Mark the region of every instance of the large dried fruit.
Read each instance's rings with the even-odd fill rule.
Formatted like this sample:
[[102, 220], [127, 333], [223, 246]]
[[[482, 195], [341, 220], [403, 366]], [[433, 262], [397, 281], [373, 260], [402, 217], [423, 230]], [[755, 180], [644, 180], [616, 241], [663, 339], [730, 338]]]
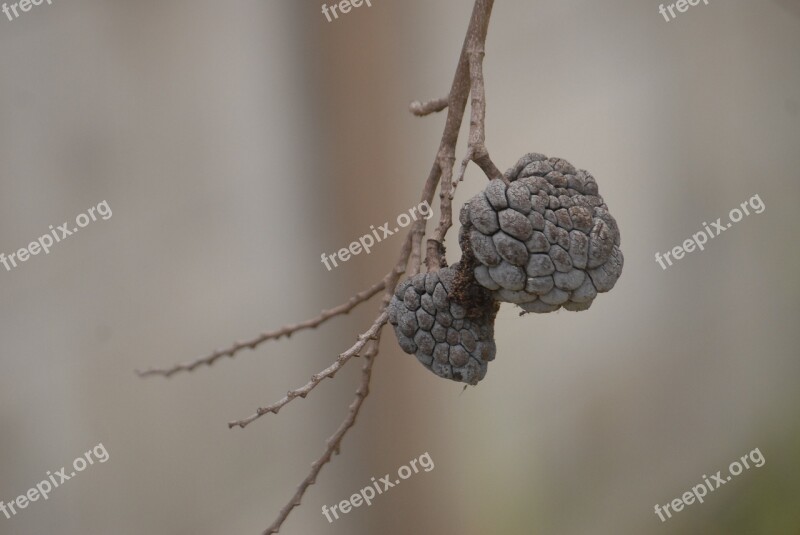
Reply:
[[457, 263], [438, 271], [419, 274], [398, 284], [388, 308], [389, 321], [393, 326], [400, 346], [406, 353], [414, 354], [425, 367], [442, 377], [474, 385], [485, 377], [488, 362], [494, 359], [496, 352], [493, 326], [498, 306], [491, 298], [491, 294], [475, 282], [468, 267]]
[[473, 275], [478, 283], [492, 292], [495, 300], [517, 304], [526, 311], [544, 313], [562, 308], [575, 311], [588, 309], [598, 293], [609, 291], [619, 278], [623, 265], [618, 226], [599, 193], [595, 178], [585, 170], [576, 170], [567, 160], [531, 153], [523, 157], [505, 175], [509, 185], [500, 180], [492, 180], [486, 188], [463, 206], [460, 216], [462, 225], [460, 241], [477, 260]]

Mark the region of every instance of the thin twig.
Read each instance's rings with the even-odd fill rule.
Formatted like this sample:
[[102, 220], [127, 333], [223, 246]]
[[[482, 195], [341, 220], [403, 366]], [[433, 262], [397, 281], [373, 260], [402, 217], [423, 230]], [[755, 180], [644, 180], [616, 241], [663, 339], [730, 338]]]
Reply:
[[347, 314], [356, 307], [384, 290], [386, 286], [386, 281], [382, 280], [371, 287], [357, 294], [344, 303], [330, 309], [322, 311], [320, 315], [300, 323], [292, 325], [288, 325], [276, 330], [263, 333], [250, 341], [240, 341], [225, 349], [219, 349], [207, 356], [191, 361], [178, 364], [170, 368], [162, 369], [153, 368], [137, 372], [140, 377], [160, 375], [168, 378], [179, 372], [186, 371], [192, 371], [196, 368], [203, 365], [212, 366], [216, 360], [226, 356], [231, 357], [245, 349], [254, 349], [261, 344], [269, 340], [277, 340], [284, 336], [289, 337], [296, 332], [303, 330], [316, 328], [323, 323], [337, 316]]
[[375, 339], [371, 340], [363, 355], [365, 362], [362, 368], [362, 376], [360, 384], [355, 394], [355, 398], [348, 408], [347, 416], [334, 434], [327, 440], [325, 450], [320, 458], [313, 463], [309, 474], [298, 487], [291, 500], [284, 506], [271, 526], [264, 531], [264, 535], [272, 535], [278, 532], [292, 510], [300, 505], [302, 498], [309, 487], [314, 484], [323, 466], [329, 462], [334, 454], [338, 454], [341, 447], [341, 442], [346, 433], [354, 424], [365, 399], [369, 393], [369, 389], [374, 362], [379, 350], [380, 329]]
[[486, 105], [484, 79], [482, 67], [485, 54], [485, 35], [483, 39], [473, 36], [468, 48], [471, 86], [471, 116], [469, 145], [472, 152], [472, 160], [479, 165], [489, 179], [501, 179], [508, 183], [503, 174], [492, 161], [485, 143], [485, 119]]
[[453, 191], [463, 179], [468, 163], [472, 161], [479, 165], [489, 179], [500, 179], [508, 185], [508, 181], [494, 163], [491, 158], [485, 144], [485, 122], [486, 104], [484, 79], [482, 67], [485, 54], [485, 40], [487, 27], [481, 27], [482, 35], [476, 33], [468, 36], [467, 51], [469, 67], [471, 101], [470, 106], [471, 111], [470, 130], [467, 153], [462, 161], [459, 172], [453, 183]]
[[379, 332], [388, 320], [388, 314], [384, 311], [375, 321], [369, 330], [359, 336], [357, 342], [346, 351], [340, 354], [334, 362], [327, 368], [312, 376], [311, 380], [302, 387], [289, 391], [285, 396], [275, 403], [267, 407], [257, 409], [256, 413], [244, 419], [227, 423], [230, 428], [238, 427], [243, 428], [262, 416], [269, 413], [277, 414], [280, 409], [297, 397], [304, 398], [326, 378], [332, 378], [352, 357], [357, 355], [369, 341], [377, 338]]
[[[466, 34], [449, 98], [448, 114], [445, 132], [437, 156], [437, 164], [443, 176], [440, 191], [440, 221], [431, 238], [443, 245], [445, 236], [452, 225], [452, 201], [454, 189], [453, 171], [457, 138], [470, 92], [477, 85], [471, 78], [471, 52], [477, 50], [483, 50], [494, 0], [476, 0], [468, 30]], [[441, 255], [436, 251], [441, 249], [429, 245], [426, 261], [427, 268], [431, 270], [442, 263]], [[473, 119], [483, 121], [483, 116], [476, 115], [473, 109]]]
[[[452, 189], [453, 194], [459, 183], [463, 181], [469, 162], [473, 160], [474, 150], [472, 146], [468, 146], [467, 152], [462, 160], [457, 177], [453, 180]], [[452, 193], [451, 198], [452, 200]]]
[[444, 110], [448, 105], [449, 97], [443, 97], [441, 98], [435, 99], [424, 102], [416, 101], [412, 102], [409, 106], [411, 113], [419, 117], [423, 117]]

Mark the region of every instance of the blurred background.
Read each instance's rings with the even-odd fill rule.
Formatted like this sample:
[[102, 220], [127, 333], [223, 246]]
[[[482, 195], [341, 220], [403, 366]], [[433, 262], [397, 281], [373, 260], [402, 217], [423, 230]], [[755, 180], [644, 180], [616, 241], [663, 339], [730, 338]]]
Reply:
[[[187, 360], [274, 327], [308, 318], [376, 282], [392, 267], [403, 238], [397, 235], [328, 272], [319, 260], [416, 205], [441, 137], [444, 114], [418, 119], [406, 112], [409, 101], [444, 96], [449, 88], [472, 6], [468, 1], [376, 0], [328, 23], [318, 2], [56, 1], [0, 23], [0, 247], [7, 255], [105, 199], [114, 213], [10, 272], [0, 269], [0, 498], [8, 502], [100, 442], [111, 456], [8, 520], [0, 515], [0, 535], [257, 534], [273, 521], [343, 418], [358, 384], [361, 363], [356, 360], [308, 396], [240, 431], [225, 424], [279, 398], [333, 361], [372, 322], [378, 300], [321, 327], [171, 379], [138, 379], [133, 370]], [[668, 24], [653, 1], [506, 1], [495, 5], [485, 59], [488, 146], [502, 170], [530, 150], [561, 157], [591, 171], [621, 229], [626, 265], [618, 285], [585, 312], [522, 317], [505, 304], [496, 323], [498, 356], [477, 389], [439, 379], [398, 348], [391, 330], [385, 330], [370, 393], [356, 426], [280, 532], [303, 534], [617, 534], [621, 533], [800, 534], [799, 299], [796, 201], [800, 195], [800, 3], [793, 0], [702, 2]], [[436, 465], [330, 525], [320, 511], [428, 451]], [[766, 207], [664, 271], [653, 256], [666, 251], [758, 193]], [[767, 461], [662, 523], [653, 511], [757, 447]], [[483, 187], [485, 178], [472, 166], [456, 197], [456, 207]], [[449, 233], [449, 261], [458, 260], [457, 227]]]

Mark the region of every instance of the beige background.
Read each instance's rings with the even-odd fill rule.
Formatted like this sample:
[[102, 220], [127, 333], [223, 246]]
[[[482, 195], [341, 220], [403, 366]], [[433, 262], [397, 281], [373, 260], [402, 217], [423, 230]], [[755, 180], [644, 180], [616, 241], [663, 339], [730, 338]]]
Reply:
[[[443, 115], [418, 120], [405, 111], [409, 100], [442, 96], [449, 86], [470, 12], [470, 1], [378, 0], [328, 24], [317, 2], [56, 1], [0, 26], [0, 251], [10, 253], [105, 199], [114, 213], [11, 272], [0, 271], [0, 500], [11, 500], [100, 441], [111, 460], [84, 473], [9, 521], [0, 516], [0, 533], [12, 535], [256, 534], [272, 521], [338, 425], [358, 383], [358, 361], [309, 396], [245, 430], [227, 430], [226, 423], [278, 398], [333, 360], [371, 322], [377, 303], [303, 334], [171, 380], [139, 380], [132, 370], [187, 359], [272, 327], [308, 317], [378, 280], [392, 264], [402, 239], [397, 236], [329, 273], [318, 260], [416, 204], [441, 134]], [[370, 397], [356, 427], [281, 533], [443, 534], [798, 533], [800, 430], [798, 426], [798, 224], [800, 104], [800, 8], [796, 0], [710, 2], [665, 23], [653, 1], [498, 1], [489, 32], [486, 62], [489, 148], [502, 169], [530, 150], [561, 156], [593, 172], [621, 230], [626, 263], [620, 283], [586, 312], [523, 317], [504, 305], [497, 322], [498, 356], [480, 387], [467, 390], [437, 378], [400, 350], [387, 330]], [[662, 525], [653, 512], [654, 503], [665, 503], [758, 446], [767, 460]], [[436, 465], [332, 525], [319, 512], [427, 451]], [[757, 193], [767, 206], [664, 272], [652, 259]], [[483, 178], [472, 168], [455, 201], [459, 204], [483, 187]], [[458, 259], [452, 230], [450, 261]]]

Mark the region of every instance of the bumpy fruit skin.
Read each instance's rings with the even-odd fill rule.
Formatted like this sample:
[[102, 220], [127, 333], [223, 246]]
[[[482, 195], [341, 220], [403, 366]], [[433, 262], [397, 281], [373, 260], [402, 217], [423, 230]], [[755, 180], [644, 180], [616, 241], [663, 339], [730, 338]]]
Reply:
[[400, 346], [404, 352], [415, 355], [424, 366], [441, 377], [474, 385], [486, 376], [488, 362], [495, 358], [496, 350], [493, 325], [498, 305], [490, 299], [490, 293], [478, 286], [459, 262], [436, 272], [418, 274], [398, 284], [388, 308], [389, 321], [393, 326]]
[[528, 312], [547, 313], [563, 308], [573, 311], [587, 310], [597, 294], [611, 290], [621, 274], [623, 263], [618, 226], [599, 193], [594, 177], [586, 170], [576, 170], [567, 160], [531, 153], [523, 157], [505, 174], [509, 187], [502, 180], [492, 180], [486, 188], [464, 205], [460, 213], [461, 229], [460, 242], [469, 248], [477, 261], [473, 276], [479, 284], [491, 291], [494, 299], [516, 304]]

